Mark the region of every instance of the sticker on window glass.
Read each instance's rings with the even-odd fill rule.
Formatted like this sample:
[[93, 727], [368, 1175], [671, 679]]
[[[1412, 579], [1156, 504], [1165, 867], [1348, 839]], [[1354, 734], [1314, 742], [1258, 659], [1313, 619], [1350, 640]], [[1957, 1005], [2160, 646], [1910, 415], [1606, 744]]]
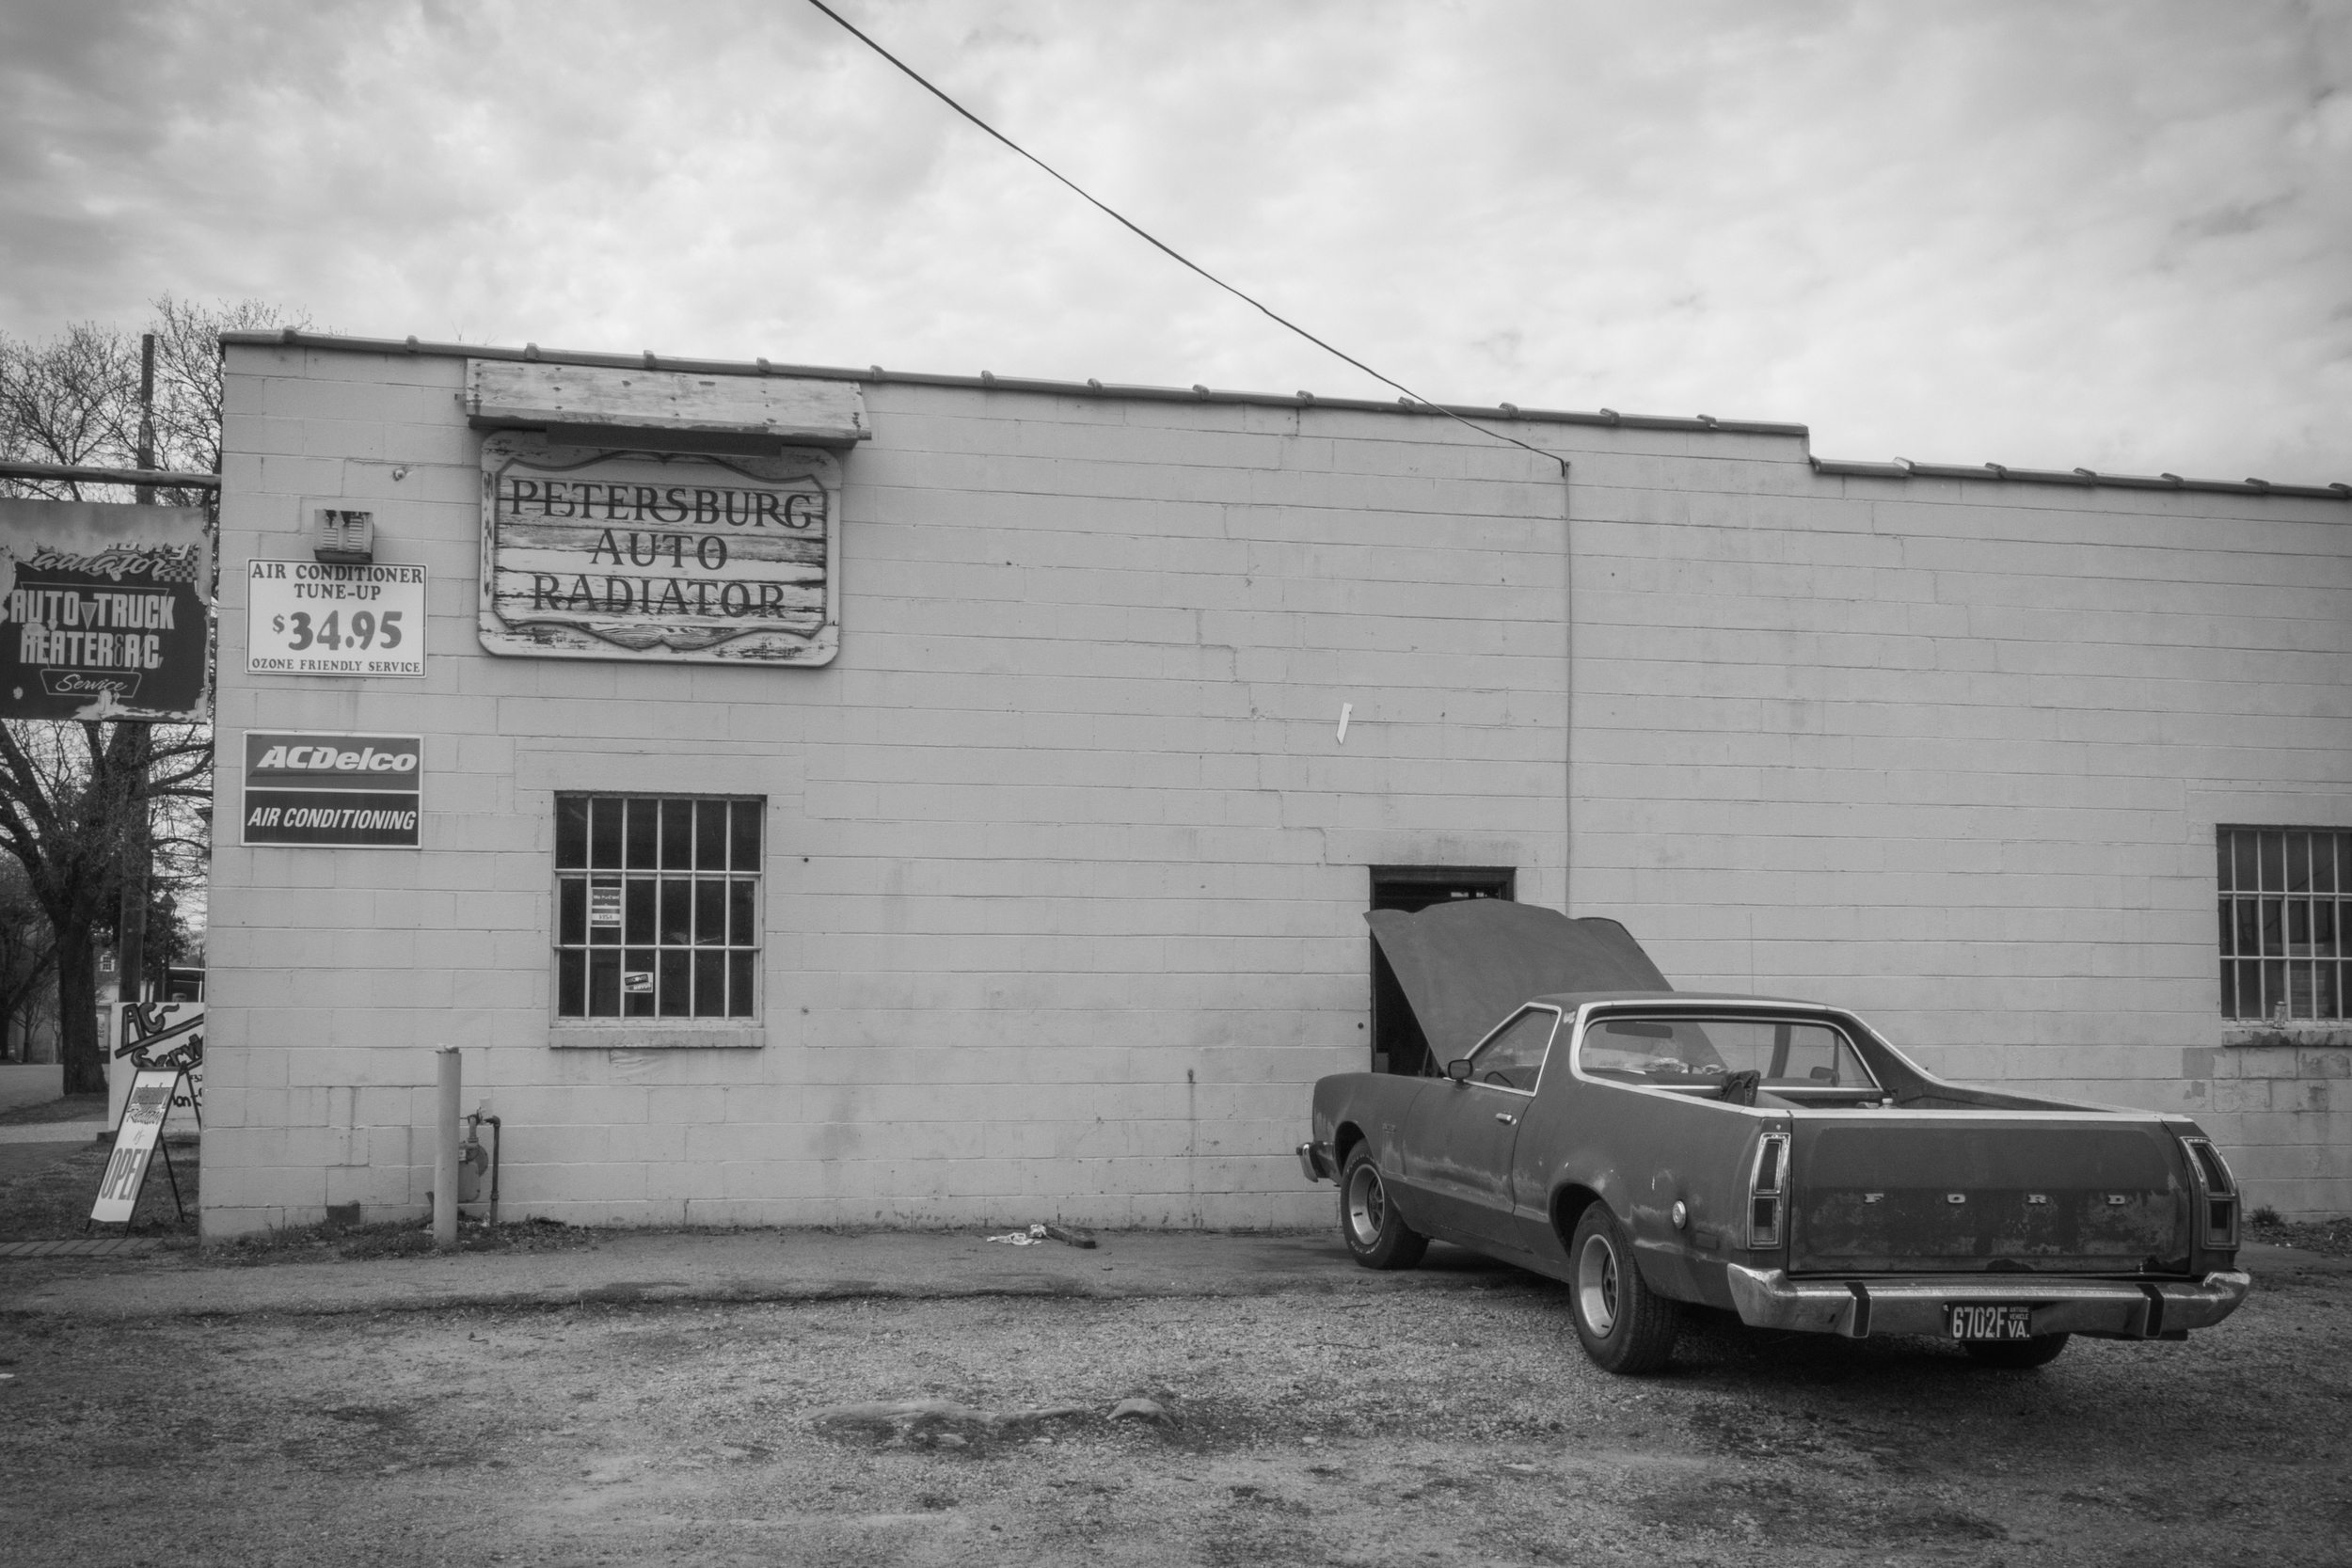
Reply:
[[624, 971], [622, 990], [627, 993], [651, 994], [655, 989], [655, 976], [652, 971]]
[[590, 926], [597, 927], [618, 927], [623, 924], [621, 885], [616, 881], [594, 883], [590, 889]]

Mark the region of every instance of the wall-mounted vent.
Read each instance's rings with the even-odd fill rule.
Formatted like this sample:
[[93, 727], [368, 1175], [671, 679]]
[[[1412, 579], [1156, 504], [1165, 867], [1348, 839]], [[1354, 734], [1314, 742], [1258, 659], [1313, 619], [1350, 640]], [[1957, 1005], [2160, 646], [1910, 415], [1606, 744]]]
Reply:
[[353, 564], [372, 563], [373, 549], [373, 516], [370, 511], [319, 508], [313, 516], [312, 546], [315, 559], [321, 562]]

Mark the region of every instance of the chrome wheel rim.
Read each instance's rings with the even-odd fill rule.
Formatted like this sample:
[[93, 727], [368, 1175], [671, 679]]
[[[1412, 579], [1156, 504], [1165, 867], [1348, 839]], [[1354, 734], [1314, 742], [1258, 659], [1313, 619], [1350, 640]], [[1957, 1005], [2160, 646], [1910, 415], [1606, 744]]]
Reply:
[[1607, 1338], [1613, 1330], [1618, 1315], [1619, 1268], [1615, 1251], [1606, 1236], [1597, 1234], [1588, 1237], [1578, 1259], [1577, 1285], [1579, 1307], [1587, 1326], [1598, 1338]]
[[1352, 1239], [1359, 1247], [1367, 1249], [1377, 1244], [1385, 1225], [1387, 1205], [1384, 1185], [1375, 1168], [1368, 1163], [1357, 1167], [1349, 1179], [1346, 1198], [1346, 1217]]

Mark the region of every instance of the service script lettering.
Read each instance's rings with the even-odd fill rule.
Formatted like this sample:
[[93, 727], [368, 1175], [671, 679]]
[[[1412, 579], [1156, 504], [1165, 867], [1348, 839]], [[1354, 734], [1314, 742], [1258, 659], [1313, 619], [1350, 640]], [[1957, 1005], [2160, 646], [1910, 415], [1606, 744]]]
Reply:
[[826, 663], [838, 644], [834, 563], [839, 463], [829, 451], [788, 451], [779, 457], [711, 457], [596, 451], [535, 444], [532, 437], [508, 435], [485, 439], [482, 641], [493, 653], [543, 657], [716, 660], [780, 664]]

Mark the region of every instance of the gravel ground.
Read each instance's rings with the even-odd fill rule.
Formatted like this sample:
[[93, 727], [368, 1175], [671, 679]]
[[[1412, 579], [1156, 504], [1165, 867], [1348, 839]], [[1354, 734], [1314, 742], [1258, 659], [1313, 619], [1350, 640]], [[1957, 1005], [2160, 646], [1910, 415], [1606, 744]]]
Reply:
[[[171, 1320], [97, 1327], [56, 1317], [0, 1316], [0, 1415], [10, 1558], [30, 1563], [2342, 1563], [2352, 1558], [2352, 1275], [2273, 1277], [2229, 1324], [2182, 1346], [2079, 1342], [2042, 1372], [1994, 1373], [1929, 1341], [1830, 1342], [1700, 1323], [1665, 1377], [1613, 1380], [1584, 1361], [1556, 1288], [1511, 1271], [1409, 1295], [1132, 1300], [976, 1299]], [[946, 1401], [929, 1417], [895, 1421], [843, 1408], [875, 1401]], [[1172, 1421], [1104, 1419], [1128, 1396], [1158, 1402]], [[987, 1421], [1062, 1405], [1077, 1413]]]

